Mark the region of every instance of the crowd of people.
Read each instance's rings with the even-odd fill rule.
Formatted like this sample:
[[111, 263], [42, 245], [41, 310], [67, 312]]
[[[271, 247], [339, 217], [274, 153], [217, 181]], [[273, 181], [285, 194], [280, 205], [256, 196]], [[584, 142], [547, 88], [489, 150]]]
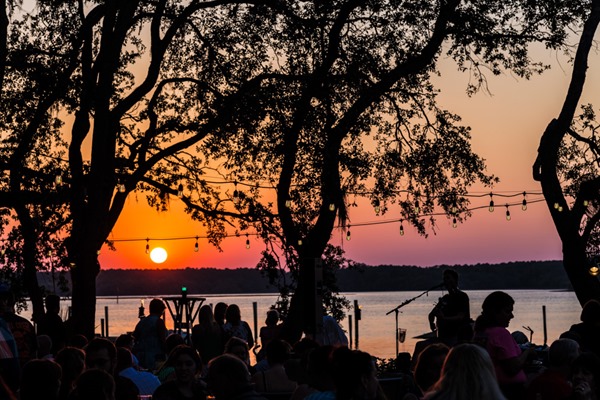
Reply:
[[[0, 286], [0, 399], [17, 400], [208, 400], [465, 400], [469, 399], [502, 400], [600, 400], [600, 363], [598, 343], [600, 336], [600, 302], [592, 300], [583, 307], [580, 322], [545, 349], [538, 349], [517, 333], [507, 330], [513, 315], [514, 298], [502, 291], [491, 292], [485, 299], [479, 316], [471, 321], [468, 295], [458, 289], [458, 275], [452, 269], [443, 272], [447, 293], [428, 315], [435, 336], [416, 347], [408, 370], [402, 372], [403, 391], [390, 396], [381, 384], [375, 358], [363, 351], [349, 349], [348, 341], [340, 327], [324, 329], [322, 335], [306, 336], [296, 343], [289, 343], [282, 339], [279, 314], [274, 310], [268, 311], [256, 343], [250, 327], [243, 319], [237, 304], [203, 305], [198, 312], [198, 321], [187, 338], [167, 330], [163, 316], [165, 305], [161, 299], [151, 300], [149, 316], [143, 316], [131, 332], [112, 340], [99, 337], [88, 340], [82, 336], [69, 337], [59, 313], [59, 298], [50, 294], [46, 299], [46, 315], [36, 327], [14, 312], [14, 298]], [[332, 322], [326, 316], [322, 324]]]

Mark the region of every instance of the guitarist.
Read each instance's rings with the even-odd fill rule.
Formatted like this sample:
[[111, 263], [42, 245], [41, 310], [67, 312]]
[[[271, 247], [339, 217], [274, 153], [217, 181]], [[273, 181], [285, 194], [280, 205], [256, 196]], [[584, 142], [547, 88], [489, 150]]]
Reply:
[[459, 277], [457, 272], [447, 268], [443, 273], [443, 284], [448, 291], [434, 307], [428, 316], [431, 330], [436, 332], [439, 340], [449, 346], [465, 341], [471, 340], [472, 336], [472, 328], [471, 324], [469, 298], [467, 294], [458, 288], [458, 283]]

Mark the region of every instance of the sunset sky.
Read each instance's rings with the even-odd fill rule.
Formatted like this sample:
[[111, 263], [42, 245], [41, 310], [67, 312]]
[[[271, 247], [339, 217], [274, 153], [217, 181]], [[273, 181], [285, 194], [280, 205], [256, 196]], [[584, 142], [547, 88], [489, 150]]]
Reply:
[[[561, 260], [561, 245], [544, 202], [530, 204], [542, 196], [530, 194], [526, 197], [530, 203], [526, 211], [522, 211], [520, 206], [510, 206], [511, 220], [507, 222], [505, 203], [521, 203], [522, 196], [511, 198], [493, 197], [497, 207], [492, 214], [486, 209], [474, 210], [471, 218], [454, 229], [446, 218], [438, 219], [438, 230], [425, 238], [418, 235], [414, 229], [404, 223], [405, 235], [400, 237], [398, 222], [393, 223], [351, 227], [351, 240], [347, 242], [345, 231], [334, 231], [331, 243], [343, 245], [347, 258], [370, 265], [390, 264], [422, 266], [487, 263], [533, 260]], [[472, 142], [474, 150], [487, 161], [488, 171], [500, 178], [500, 182], [490, 190], [502, 194], [541, 192], [539, 184], [532, 179], [532, 167], [541, 135], [549, 121], [558, 115], [569, 81], [571, 67], [559, 53], [541, 52], [540, 60], [554, 65], [551, 70], [528, 81], [509, 75], [488, 78], [490, 94], [482, 92], [470, 98], [464, 93], [469, 77], [456, 71], [450, 63], [443, 67], [443, 76], [439, 78], [440, 104], [447, 109], [462, 116], [464, 124], [472, 127]], [[219, 252], [202, 239], [198, 240], [200, 251], [194, 252], [194, 239], [174, 239], [204, 235], [202, 227], [185, 216], [176, 198], [171, 200], [171, 211], [161, 214], [146, 206], [144, 194], [131, 194], [126, 208], [109, 239], [115, 240], [116, 252], [103, 247], [100, 257], [102, 268], [224, 268], [255, 267], [264, 246], [258, 239], [250, 236], [251, 248], [246, 250], [245, 237], [225, 239], [222, 244], [223, 252]], [[393, 206], [388, 214], [377, 216], [367, 201], [357, 199], [358, 207], [350, 210], [350, 225], [368, 222], [383, 222], [399, 218], [397, 210]], [[600, 105], [598, 69], [600, 57], [596, 56], [590, 63], [584, 101]], [[170, 256], [163, 264], [154, 264], [145, 252], [146, 238], [150, 238], [150, 249], [159, 246], [165, 248]], [[489, 195], [472, 200], [472, 207], [483, 206], [490, 201]], [[490, 189], [475, 186], [469, 193], [476, 194], [489, 193]], [[160, 238], [174, 240], [153, 240]]]

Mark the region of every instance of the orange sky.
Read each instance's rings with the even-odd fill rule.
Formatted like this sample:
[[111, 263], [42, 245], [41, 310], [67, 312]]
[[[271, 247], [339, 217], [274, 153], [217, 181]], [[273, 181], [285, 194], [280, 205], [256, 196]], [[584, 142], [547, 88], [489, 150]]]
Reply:
[[[480, 93], [470, 99], [463, 93], [469, 76], [454, 71], [454, 68], [445, 68], [438, 85], [441, 90], [440, 103], [449, 110], [462, 116], [464, 125], [472, 126], [473, 149], [487, 161], [488, 171], [498, 176], [501, 182], [493, 188], [493, 192], [541, 192], [539, 184], [532, 179], [531, 167], [535, 158], [540, 136], [550, 120], [557, 116], [563, 101], [570, 75], [570, 65], [563, 61], [559, 63], [557, 53], [542, 53], [542, 61], [553, 64], [553, 69], [528, 81], [508, 75], [490, 78], [490, 94]], [[561, 244], [544, 203], [530, 204], [527, 211], [521, 211], [520, 207], [511, 207], [511, 222], [505, 219], [505, 202], [520, 202], [522, 197], [511, 199], [494, 198], [497, 206], [494, 214], [484, 210], [475, 210], [471, 218], [454, 230], [446, 219], [440, 219], [438, 234], [424, 238], [417, 235], [416, 231], [405, 224], [406, 235], [400, 236], [398, 223], [351, 228], [352, 241], [345, 241], [345, 232], [333, 232], [332, 244], [343, 244], [348, 258], [371, 265], [387, 264], [427, 266], [445, 264], [466, 264], [532, 260], [555, 260], [561, 258]], [[245, 237], [225, 239], [222, 245], [224, 251], [220, 253], [204, 240], [199, 240], [200, 252], [193, 252], [195, 239], [166, 241], [153, 240], [149, 243], [151, 248], [158, 246], [164, 247], [170, 253], [167, 261], [159, 265], [152, 263], [145, 251], [145, 241], [116, 243], [116, 253], [104, 248], [100, 257], [102, 268], [161, 268], [210, 267], [223, 268], [254, 267], [259, 260], [262, 243], [250, 236], [251, 248], [245, 249]], [[191, 237], [204, 234], [200, 226], [186, 218], [176, 198], [171, 200], [171, 212], [160, 214], [146, 206], [143, 194], [132, 194], [128, 200], [127, 207], [113, 231], [112, 239]], [[369, 204], [358, 199], [359, 207], [350, 209], [350, 223], [396, 219], [397, 211], [377, 218]], [[600, 57], [596, 56], [590, 63], [584, 101], [600, 105], [597, 66], [600, 62]], [[489, 197], [473, 200], [472, 206], [488, 204]], [[487, 193], [490, 189], [472, 188], [471, 193]]]

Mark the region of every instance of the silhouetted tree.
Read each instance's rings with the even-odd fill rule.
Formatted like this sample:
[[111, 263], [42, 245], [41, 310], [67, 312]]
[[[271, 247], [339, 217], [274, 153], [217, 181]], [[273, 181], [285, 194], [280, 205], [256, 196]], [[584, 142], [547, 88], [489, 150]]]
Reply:
[[[21, 193], [23, 202], [6, 204], [12, 214], [24, 203], [30, 216], [41, 203], [31, 200], [53, 192], [51, 204], [65, 219], [54, 230], [68, 229], [64, 265], [70, 267], [73, 285], [73, 319], [75, 331], [93, 336], [98, 255], [132, 190], [148, 190], [150, 203], [160, 209], [168, 208], [169, 195], [180, 197], [193, 217], [205, 225], [211, 242], [217, 246], [229, 227], [241, 234], [252, 225], [267, 245], [265, 267], [288, 268], [297, 281], [287, 287], [292, 294], [286, 327], [290, 338], [316, 328], [318, 284], [314, 271], [324, 257], [339, 265], [345, 263], [340, 252], [325, 253], [335, 226], [348, 226], [350, 198], [365, 194], [383, 214], [391, 202], [401, 203], [403, 219], [425, 234], [427, 228], [435, 229], [434, 209], [460, 221], [467, 216], [466, 188], [475, 182], [492, 183], [495, 179], [485, 173], [483, 160], [471, 152], [469, 128], [460, 125], [460, 118], [438, 105], [431, 77], [438, 74], [437, 61], [444, 55], [456, 61], [459, 68], [471, 74], [470, 94], [485, 86], [484, 68], [495, 74], [508, 70], [525, 78], [546, 68], [530, 60], [527, 47], [534, 41], [555, 49], [563, 44], [568, 27], [582, 15], [586, 5], [578, 1], [543, 2], [490, 0], [483, 2], [441, 1], [353, 0], [324, 2], [264, 0], [252, 1], [110, 1], [36, 2], [31, 12], [21, 11], [9, 27], [7, 60], [15, 60], [4, 76], [3, 94], [19, 89], [3, 109], [2, 141], [7, 150], [2, 189], [9, 196]], [[220, 174], [230, 186], [216, 187], [207, 177], [210, 171]], [[45, 179], [30, 179], [27, 171], [41, 171]], [[55, 188], [54, 178], [61, 169], [64, 185]], [[23, 255], [40, 257], [40, 249]], [[42, 236], [30, 235], [38, 246]], [[60, 131], [61, 120], [70, 124]], [[22, 192], [35, 182], [31, 193]]]
[[589, 274], [589, 269], [598, 263], [600, 236], [600, 171], [598, 164], [600, 157], [597, 120], [592, 105], [583, 105], [581, 114], [575, 117], [585, 82], [589, 56], [600, 19], [600, 1], [594, 0], [585, 3], [587, 16], [582, 28], [578, 46], [573, 61], [573, 70], [569, 87], [559, 116], [551, 121], [542, 135], [537, 157], [533, 169], [533, 178], [541, 183], [544, 196], [563, 246], [563, 264], [578, 298], [582, 305], [591, 298], [600, 299], [600, 283], [596, 277]]
[[[506, 70], [526, 78], [546, 67], [531, 60], [527, 49], [532, 42], [542, 42], [549, 48], [557, 48], [564, 43], [567, 27], [583, 14], [584, 6], [576, 1], [547, 2], [513, 1], [466, 2], [453, 0], [427, 2], [413, 1], [349, 1], [300, 2], [235, 9], [245, 31], [259, 43], [269, 43], [269, 57], [254, 60], [267, 63], [271, 69], [244, 81], [254, 89], [233, 106], [228, 133], [209, 137], [202, 152], [224, 160], [223, 167], [231, 171], [230, 180], [238, 183], [236, 192], [242, 199], [236, 207], [257, 217], [256, 228], [265, 241], [276, 237], [284, 248], [267, 247], [261, 268], [289, 268], [297, 279], [287, 287], [292, 296], [285, 328], [291, 340], [297, 339], [302, 331], [314, 331], [318, 324], [321, 259], [334, 229], [351, 227], [350, 210], [354, 196], [367, 196], [379, 213], [385, 213], [390, 203], [400, 203], [402, 223], [414, 225], [422, 235], [436, 226], [434, 210], [459, 221], [467, 217], [466, 189], [475, 182], [492, 184], [495, 178], [485, 173], [484, 161], [471, 151], [469, 128], [460, 125], [460, 118], [438, 104], [436, 98], [437, 90], [431, 78], [439, 74], [438, 62], [442, 56], [454, 60], [460, 70], [469, 72], [472, 79], [466, 91], [473, 93], [486, 86], [484, 69], [498, 75]], [[264, 196], [260, 188], [271, 185], [277, 198]]]

